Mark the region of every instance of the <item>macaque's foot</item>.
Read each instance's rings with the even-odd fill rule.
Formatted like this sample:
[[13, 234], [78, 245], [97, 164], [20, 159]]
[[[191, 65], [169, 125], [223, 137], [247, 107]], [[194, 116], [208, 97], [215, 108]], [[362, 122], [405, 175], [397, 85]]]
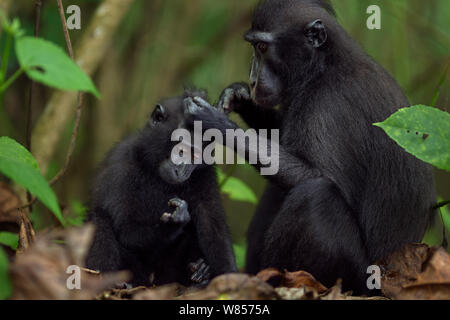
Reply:
[[208, 264], [206, 263], [204, 259], [200, 259], [196, 262], [190, 263], [188, 267], [189, 267], [189, 271], [191, 275], [190, 279], [195, 285], [202, 286], [206, 286], [209, 282], [211, 279], [210, 268]]
[[188, 207], [187, 202], [178, 198], [174, 198], [174, 199], [169, 200], [169, 206], [175, 208], [175, 210], [171, 213], [165, 213], [161, 216], [160, 220], [164, 223], [170, 223], [170, 222], [183, 225], [188, 223], [191, 219], [190, 215], [188, 211]]
[[244, 83], [235, 83], [226, 88], [221, 95], [219, 102], [217, 107], [222, 110], [226, 113], [229, 113], [236, 110], [240, 104], [251, 101], [251, 97], [248, 85]]
[[125, 282], [120, 282], [116, 283], [114, 287], [116, 288], [114, 289], [118, 289], [122, 290], [124, 289], [128, 290], [133, 288], [132, 284]]

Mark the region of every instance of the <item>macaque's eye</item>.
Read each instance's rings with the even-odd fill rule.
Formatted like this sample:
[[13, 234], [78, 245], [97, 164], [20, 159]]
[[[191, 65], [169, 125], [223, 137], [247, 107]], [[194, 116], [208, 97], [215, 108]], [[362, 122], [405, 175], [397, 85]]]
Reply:
[[267, 52], [268, 48], [268, 44], [265, 42], [257, 42], [255, 46], [258, 51], [263, 54]]
[[155, 123], [161, 122], [165, 120], [167, 117], [166, 111], [162, 105], [158, 104], [155, 108], [151, 116], [152, 121]]

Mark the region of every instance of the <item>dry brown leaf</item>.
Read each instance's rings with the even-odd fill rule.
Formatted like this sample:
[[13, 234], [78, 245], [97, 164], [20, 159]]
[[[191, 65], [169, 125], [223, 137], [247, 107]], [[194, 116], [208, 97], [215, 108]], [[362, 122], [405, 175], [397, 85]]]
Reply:
[[10, 215], [7, 213], [13, 209], [17, 208], [21, 205], [19, 197], [15, 194], [13, 190], [6, 184], [0, 181], [0, 222], [16, 222], [14, 215]]
[[450, 255], [442, 248], [437, 249], [421, 244], [410, 244], [381, 262], [384, 271], [382, 279], [382, 291], [388, 297], [395, 299], [450, 299]]
[[280, 287], [275, 289], [279, 297], [283, 300], [318, 300], [321, 298], [320, 297], [316, 290], [311, 289], [307, 287], [304, 286], [300, 288], [294, 288]]
[[71, 274], [66, 273], [68, 266], [74, 265], [83, 266], [85, 257], [93, 236], [93, 226], [86, 226], [82, 228], [73, 229], [63, 232], [63, 240], [65, 240], [65, 245], [55, 244], [55, 234], [48, 234], [40, 236], [31, 247], [22, 254], [17, 256], [15, 260], [12, 264], [10, 270], [13, 287], [13, 299], [30, 299], [34, 300], [45, 299], [65, 300], [68, 299], [91, 299], [95, 297], [106, 289], [114, 286], [115, 283], [128, 280], [129, 276], [129, 272], [124, 272], [96, 275], [91, 272], [82, 272], [81, 277], [81, 289], [68, 290], [66, 282], [68, 278]]
[[149, 289], [143, 286], [133, 288], [129, 289], [114, 289], [108, 290], [104, 292], [100, 295], [95, 298], [98, 300], [129, 300], [133, 298], [135, 296], [143, 292], [148, 290]]
[[180, 294], [185, 288], [177, 284], [170, 284], [152, 288], [148, 288], [133, 295], [133, 300], [171, 300], [180, 295]]
[[19, 209], [21, 205], [20, 199], [10, 187], [4, 183], [0, 183], [0, 221], [1, 229], [6, 231], [17, 232], [19, 237], [17, 253], [21, 253], [29, 247], [34, 240], [35, 236], [35, 232], [27, 214], [25, 209]]
[[311, 275], [311, 274], [305, 271], [289, 272], [285, 271], [283, 284], [287, 287], [294, 288], [298, 288], [305, 287], [310, 288], [316, 290], [319, 294], [324, 292], [328, 289]]
[[207, 300], [211, 299], [234, 300], [260, 300], [277, 299], [278, 297], [273, 287], [256, 277], [244, 274], [235, 273], [231, 274], [227, 274], [219, 276], [212, 280], [210, 284], [205, 289], [186, 293], [176, 299], [191, 300]]
[[318, 281], [309, 273], [305, 271], [288, 272], [287, 270], [281, 272], [274, 268], [271, 268], [260, 271], [257, 275], [257, 277], [275, 287], [298, 288], [305, 287], [309, 289], [314, 290], [319, 294], [324, 292], [328, 289]]
[[282, 283], [284, 278], [284, 274], [277, 269], [275, 268], [269, 268], [267, 269], [262, 270], [255, 276], [257, 277], [263, 281], [268, 283], [274, 287], [279, 287]]
[[436, 250], [434, 250], [432, 255], [425, 265], [424, 272], [420, 273], [418, 278], [418, 282], [422, 284], [450, 284], [450, 256], [443, 248], [439, 248]]

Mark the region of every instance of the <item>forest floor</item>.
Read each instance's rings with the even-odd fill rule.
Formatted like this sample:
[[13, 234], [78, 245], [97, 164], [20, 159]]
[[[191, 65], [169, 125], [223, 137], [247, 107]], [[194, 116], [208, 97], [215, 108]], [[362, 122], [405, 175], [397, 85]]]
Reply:
[[241, 273], [223, 275], [213, 279], [206, 288], [186, 288], [177, 284], [173, 284], [156, 287], [140, 287], [129, 289], [107, 289], [130, 278], [128, 272], [120, 272], [103, 274], [82, 268], [79, 290], [69, 290], [71, 273], [66, 266], [82, 266], [94, 233], [92, 226], [39, 233], [32, 245], [16, 255], [10, 267], [10, 272], [13, 291], [12, 299], [105, 299], [168, 300], [172, 299], [201, 300], [209, 299], [236, 300], [282, 299], [287, 300], [345, 300], [422, 299], [450, 299], [450, 256], [443, 248], [431, 248], [422, 244], [410, 244], [379, 263], [381, 274], [381, 289], [380, 296], [372, 297], [362, 297], [354, 296], [349, 292], [342, 292], [339, 279], [333, 288], [326, 288], [310, 274], [304, 271], [290, 272], [273, 269], [262, 270], [257, 276], [251, 276]]

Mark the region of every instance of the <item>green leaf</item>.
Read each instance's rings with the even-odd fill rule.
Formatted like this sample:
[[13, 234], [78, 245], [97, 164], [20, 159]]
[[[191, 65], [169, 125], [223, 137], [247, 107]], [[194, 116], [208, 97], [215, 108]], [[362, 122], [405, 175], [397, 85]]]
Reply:
[[257, 204], [257, 198], [252, 189], [246, 185], [243, 181], [235, 177], [229, 176], [231, 177], [226, 177], [222, 171], [218, 167], [217, 170], [219, 185], [226, 179], [225, 183], [221, 186], [221, 192], [227, 194], [231, 200], [253, 203], [251, 204]]
[[86, 219], [87, 213], [87, 209], [83, 204], [83, 203], [77, 200], [73, 200], [70, 205], [71, 210], [71, 214], [68, 218], [67, 216], [67, 221], [70, 225], [75, 226], [82, 226], [84, 223]]
[[43, 39], [31, 37], [22, 37], [17, 39], [15, 45], [17, 58], [21, 66], [29, 77], [36, 81], [55, 88], [63, 90], [76, 91], [83, 91], [90, 92], [100, 99], [100, 94], [89, 77], [81, 69], [61, 48], [50, 42]]
[[[440, 223], [434, 223], [429, 226], [423, 238], [422, 242], [430, 246], [441, 246], [443, 242], [442, 235], [443, 237], [443, 233], [442, 226], [446, 230], [445, 234], [450, 241], [450, 211], [449, 209], [450, 205], [446, 205], [435, 211], [438, 216], [437, 219]], [[439, 196], [438, 200], [439, 202], [444, 201]], [[443, 225], [444, 226], [440, 225], [442, 220]]]
[[236, 262], [238, 269], [241, 269], [245, 267], [246, 248], [246, 245], [244, 244], [233, 244], [233, 246], [234, 254], [236, 258]]
[[11, 285], [9, 277], [8, 267], [9, 263], [8, 259], [4, 251], [0, 247], [0, 300], [8, 299], [11, 293]]
[[5, 32], [15, 37], [19, 37], [23, 35], [25, 33], [24, 32], [21, 28], [20, 22], [18, 18], [14, 18], [12, 22], [10, 22], [6, 15], [5, 11], [1, 8], [0, 9], [0, 23], [4, 29]]
[[11, 247], [13, 250], [17, 250], [18, 244], [18, 235], [15, 234], [10, 232], [0, 232], [0, 243], [7, 246]]
[[445, 170], [450, 171], [450, 114], [435, 108], [422, 105], [419, 105], [401, 109], [387, 119], [383, 122], [374, 124], [382, 129], [396, 142], [407, 151], [423, 161], [431, 164], [438, 168]]
[[63, 225], [66, 225], [60, 210], [56, 196], [40, 172], [36, 161], [30, 153], [22, 146], [14, 140], [8, 137], [0, 137], [0, 172], [12, 179], [25, 188], [34, 195], [45, 205], [51, 210]]

